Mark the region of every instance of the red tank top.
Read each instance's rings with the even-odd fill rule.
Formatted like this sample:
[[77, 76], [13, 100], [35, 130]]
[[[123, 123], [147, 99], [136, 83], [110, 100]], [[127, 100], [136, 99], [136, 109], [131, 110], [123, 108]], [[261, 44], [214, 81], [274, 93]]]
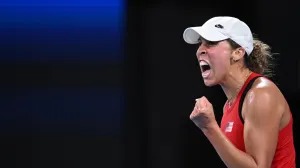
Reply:
[[[246, 152], [245, 149], [243, 134], [244, 127], [243, 120], [241, 113], [243, 102], [247, 92], [249, 91], [251, 87], [254, 82], [258, 77], [262, 77], [263, 76], [255, 73], [252, 73], [248, 78], [239, 93], [236, 99], [230, 108], [226, 102], [224, 112], [221, 122], [221, 128], [224, 133], [227, 137], [236, 147], [242, 151]], [[293, 137], [293, 120], [292, 113], [289, 124], [280, 131], [278, 137], [278, 141], [276, 151], [272, 163], [271, 168], [296, 168], [295, 161], [295, 151]]]

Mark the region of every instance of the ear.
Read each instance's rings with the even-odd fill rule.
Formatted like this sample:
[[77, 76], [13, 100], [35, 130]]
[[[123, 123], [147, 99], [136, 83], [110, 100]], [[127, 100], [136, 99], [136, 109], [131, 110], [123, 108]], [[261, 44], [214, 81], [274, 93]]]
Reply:
[[245, 50], [243, 48], [239, 47], [240, 48], [235, 49], [232, 54], [232, 59], [236, 62], [240, 60], [242, 57], [243, 59], [243, 57], [245, 54]]

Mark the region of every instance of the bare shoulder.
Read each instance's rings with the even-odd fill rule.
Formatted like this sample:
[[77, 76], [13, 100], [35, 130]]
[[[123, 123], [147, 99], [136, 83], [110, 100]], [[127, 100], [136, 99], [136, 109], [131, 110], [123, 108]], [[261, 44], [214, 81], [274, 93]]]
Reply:
[[287, 104], [285, 99], [278, 87], [271, 81], [265, 78], [261, 77], [262, 78], [259, 78], [254, 82], [252, 87], [247, 94], [245, 98], [242, 114], [244, 118], [248, 116], [249, 117], [255, 117], [255, 118], [259, 117], [263, 118], [269, 116], [277, 117], [278, 119], [282, 117], [287, 108]]
[[261, 77], [262, 78], [259, 78], [254, 82], [252, 87], [249, 91], [249, 93], [246, 98], [247, 98], [249, 102], [251, 97], [253, 98], [255, 97], [257, 98], [252, 100], [257, 103], [259, 102], [264, 103], [262, 102], [276, 104], [281, 105], [285, 105], [286, 103], [285, 99], [283, 95], [277, 86], [271, 81], [265, 78]]

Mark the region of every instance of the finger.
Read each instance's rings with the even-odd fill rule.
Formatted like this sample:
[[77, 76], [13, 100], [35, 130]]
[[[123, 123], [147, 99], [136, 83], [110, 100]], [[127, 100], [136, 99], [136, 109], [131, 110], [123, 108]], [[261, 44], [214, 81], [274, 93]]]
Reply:
[[199, 109], [197, 105], [195, 105], [193, 111], [194, 112], [199, 110], [197, 109]]
[[198, 109], [197, 109], [192, 112], [193, 116], [195, 116], [199, 114], [200, 110]]
[[194, 110], [190, 115], [190, 119], [193, 119], [195, 115], [195, 114]]
[[205, 106], [210, 105], [210, 103], [206, 97], [204, 95], [202, 98], [203, 100], [206, 104], [207, 105]]
[[197, 98], [199, 99], [195, 99], [197, 107], [198, 106], [200, 105], [201, 107], [201, 104], [202, 98]]
[[192, 115], [194, 115], [196, 111], [197, 110], [193, 110], [191, 114]]
[[194, 113], [200, 113], [198, 112], [202, 111], [202, 107], [197, 103], [195, 106]]
[[207, 105], [206, 101], [202, 98], [201, 98], [197, 100], [197, 105], [200, 111], [201, 110], [202, 110], [206, 108], [207, 106]]
[[212, 105], [208, 100], [207, 98], [203, 96], [202, 100], [203, 102], [203, 104], [202, 105], [206, 108], [208, 108], [212, 106]]
[[195, 111], [199, 111], [201, 107], [200, 107], [198, 102], [199, 100], [200, 99], [196, 99], [196, 102], [194, 108]]

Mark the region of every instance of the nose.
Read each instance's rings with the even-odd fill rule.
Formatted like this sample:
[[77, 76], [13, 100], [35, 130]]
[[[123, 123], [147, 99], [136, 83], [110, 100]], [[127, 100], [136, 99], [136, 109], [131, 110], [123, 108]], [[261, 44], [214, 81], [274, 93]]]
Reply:
[[197, 58], [199, 58], [199, 57], [207, 54], [207, 52], [205, 48], [206, 47], [204, 47], [201, 45], [200, 45], [196, 53]]

